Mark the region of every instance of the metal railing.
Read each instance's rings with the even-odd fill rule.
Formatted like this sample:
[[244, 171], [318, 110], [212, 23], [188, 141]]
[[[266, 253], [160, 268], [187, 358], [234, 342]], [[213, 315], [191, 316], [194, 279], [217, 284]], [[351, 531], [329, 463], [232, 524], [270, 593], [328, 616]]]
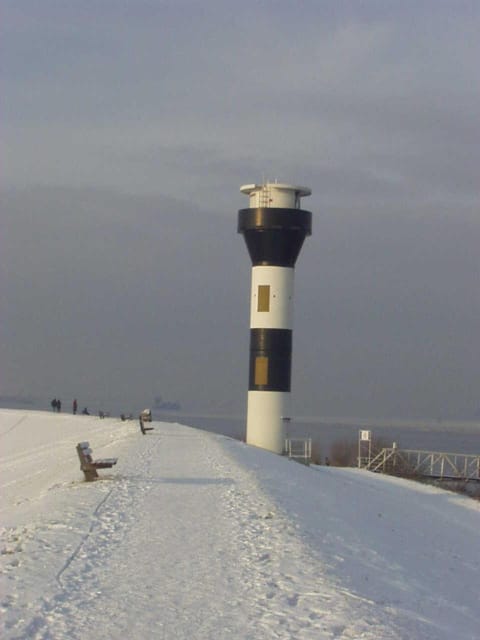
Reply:
[[289, 458], [307, 465], [308, 466], [310, 464], [312, 456], [312, 438], [286, 438], [285, 443], [285, 453]]
[[414, 475], [443, 479], [480, 480], [480, 455], [424, 451], [416, 450], [403, 450], [396, 447], [383, 449], [363, 467], [367, 470], [398, 475]]

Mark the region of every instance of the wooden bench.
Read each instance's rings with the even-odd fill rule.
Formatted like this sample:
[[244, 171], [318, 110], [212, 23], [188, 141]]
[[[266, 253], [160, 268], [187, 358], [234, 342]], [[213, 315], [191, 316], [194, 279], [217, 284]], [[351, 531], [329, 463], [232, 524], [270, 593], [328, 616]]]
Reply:
[[92, 451], [88, 442], [82, 442], [77, 444], [76, 450], [80, 461], [80, 468], [84, 473], [86, 481], [92, 481], [99, 477], [96, 469], [111, 468], [117, 463], [118, 458], [110, 458], [95, 460], [92, 459]]
[[143, 422], [152, 422], [152, 413], [150, 409], [145, 409], [140, 413], [141, 419], [142, 417]]
[[139, 419], [140, 430], [144, 436], [146, 433], [147, 432], [153, 430], [153, 427], [146, 427], [144, 421], [142, 414], [140, 414]]

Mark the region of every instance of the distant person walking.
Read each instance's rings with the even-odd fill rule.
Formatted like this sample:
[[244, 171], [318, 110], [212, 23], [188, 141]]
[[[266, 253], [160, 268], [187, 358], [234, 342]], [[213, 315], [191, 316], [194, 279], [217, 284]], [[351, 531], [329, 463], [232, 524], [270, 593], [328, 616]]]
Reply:
[[72, 407], [73, 411], [73, 414], [76, 415], [78, 406], [77, 400], [75, 399], [74, 398]]
[[61, 406], [62, 404], [60, 399], [57, 399], [57, 412], [61, 413]]
[[51, 402], [52, 409], [54, 412], [57, 411], [57, 400], [55, 397]]

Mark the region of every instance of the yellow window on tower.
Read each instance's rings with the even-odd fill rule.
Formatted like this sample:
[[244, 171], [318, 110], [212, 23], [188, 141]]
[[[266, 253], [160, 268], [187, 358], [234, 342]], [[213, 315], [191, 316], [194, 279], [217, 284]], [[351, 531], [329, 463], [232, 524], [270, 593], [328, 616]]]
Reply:
[[268, 357], [262, 356], [257, 356], [255, 360], [255, 385], [268, 385]]
[[258, 285], [258, 291], [257, 312], [269, 312], [270, 300], [270, 285]]

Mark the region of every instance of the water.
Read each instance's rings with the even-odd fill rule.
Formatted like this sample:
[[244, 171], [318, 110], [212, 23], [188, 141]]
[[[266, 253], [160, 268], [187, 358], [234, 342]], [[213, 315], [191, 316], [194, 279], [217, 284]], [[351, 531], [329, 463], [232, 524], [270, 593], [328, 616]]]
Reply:
[[[305, 418], [293, 420], [286, 425], [287, 435], [291, 437], [310, 437], [314, 446], [320, 451], [322, 457], [331, 456], [331, 446], [338, 441], [353, 443], [358, 443], [358, 433], [360, 429], [368, 429], [372, 431], [372, 439], [379, 441], [385, 446], [391, 446], [395, 441], [399, 448], [429, 451], [470, 454], [480, 454], [480, 422], [402, 421], [361, 420], [326, 418]], [[245, 439], [245, 417], [196, 416], [157, 414], [154, 419], [177, 422], [241, 440]]]

